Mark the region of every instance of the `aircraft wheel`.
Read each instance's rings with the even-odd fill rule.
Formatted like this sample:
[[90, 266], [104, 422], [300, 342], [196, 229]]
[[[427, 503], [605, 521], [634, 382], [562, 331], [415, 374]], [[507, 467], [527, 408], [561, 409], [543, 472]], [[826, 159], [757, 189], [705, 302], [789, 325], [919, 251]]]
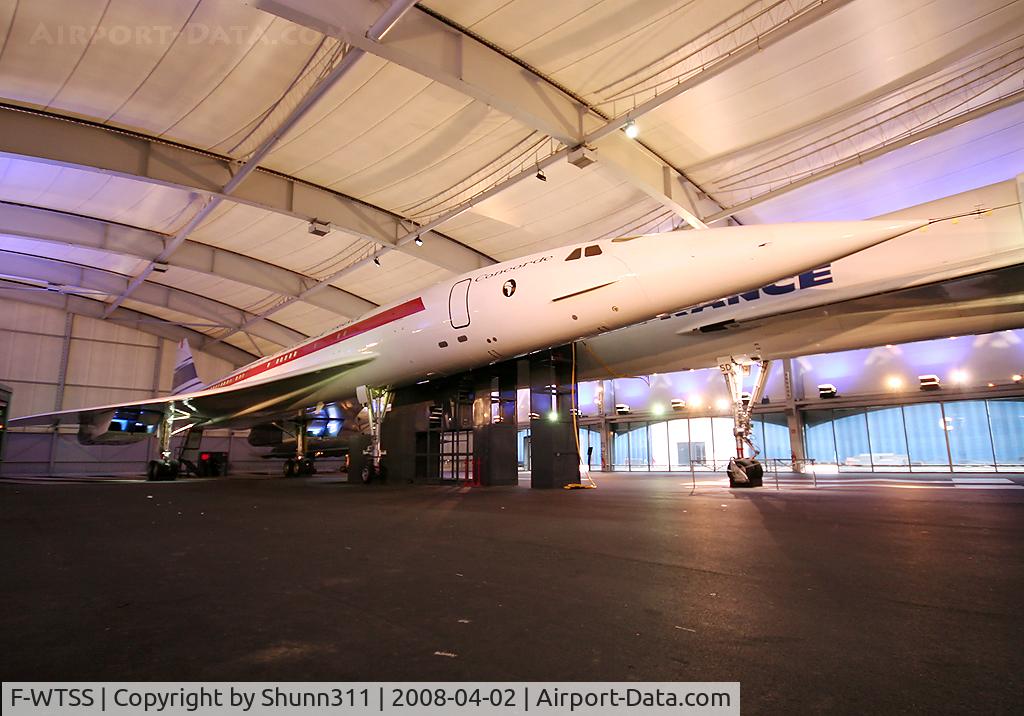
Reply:
[[283, 468], [283, 476], [286, 478], [291, 478], [297, 476], [297, 466], [296, 461], [292, 458], [288, 458], [285, 462]]
[[315, 465], [313, 460], [309, 458], [303, 458], [298, 461], [296, 470], [296, 474], [302, 476], [310, 476], [316, 473]]
[[760, 462], [752, 458], [732, 458], [729, 463], [727, 470], [730, 488], [740, 488], [761, 487], [763, 483], [763, 467]]
[[368, 484], [372, 481], [375, 476], [375, 471], [371, 462], [367, 462], [362, 466], [361, 480], [363, 484]]
[[179, 464], [175, 461], [161, 461], [153, 460], [149, 462], [147, 469], [147, 479], [151, 481], [172, 481], [177, 478], [179, 471]]

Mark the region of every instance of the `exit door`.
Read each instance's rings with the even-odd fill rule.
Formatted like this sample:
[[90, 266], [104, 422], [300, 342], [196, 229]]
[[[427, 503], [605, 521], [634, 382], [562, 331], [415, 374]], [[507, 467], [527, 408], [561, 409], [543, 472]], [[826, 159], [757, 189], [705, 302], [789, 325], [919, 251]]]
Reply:
[[451, 290], [449, 299], [450, 319], [452, 328], [457, 329], [468, 327], [470, 323], [470, 316], [468, 299], [469, 295], [469, 291], [472, 283], [472, 279], [465, 279], [454, 284]]

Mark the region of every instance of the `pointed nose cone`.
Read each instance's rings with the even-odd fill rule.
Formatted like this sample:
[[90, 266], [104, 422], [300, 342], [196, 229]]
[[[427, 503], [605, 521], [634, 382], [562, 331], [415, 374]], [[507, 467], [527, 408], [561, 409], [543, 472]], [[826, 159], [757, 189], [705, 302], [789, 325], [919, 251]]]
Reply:
[[[867, 221], [805, 223], [773, 226], [773, 242], [789, 256], [794, 266], [808, 261], [822, 263], [831, 262], [918, 229], [929, 222], [921, 220], [871, 220]], [[814, 266], [793, 269], [797, 272]]]
[[820, 267], [924, 226], [927, 221], [887, 220], [803, 223], [771, 225], [749, 225], [685, 232], [685, 236], [654, 239], [646, 255], [626, 257], [657, 314], [750, 290]]
[[728, 228], [721, 231], [736, 232], [722, 236], [736, 239], [729, 242], [738, 279], [749, 280], [754, 287], [819, 267], [912, 231], [925, 225], [927, 221], [907, 220], [872, 220], [843, 222], [815, 222], [773, 225], [754, 225]]

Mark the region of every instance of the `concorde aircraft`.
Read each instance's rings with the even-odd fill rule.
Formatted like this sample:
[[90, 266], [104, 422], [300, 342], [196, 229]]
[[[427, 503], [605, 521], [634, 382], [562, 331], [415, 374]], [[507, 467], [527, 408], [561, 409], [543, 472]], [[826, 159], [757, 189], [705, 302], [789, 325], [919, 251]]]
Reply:
[[[723, 296], [742, 292], [818, 267], [927, 225], [923, 220], [870, 221], [740, 226], [619, 238], [562, 247], [475, 270], [373, 311], [355, 321], [246, 366], [202, 390], [141, 401], [28, 416], [9, 421], [11, 426], [78, 424], [80, 441], [96, 443], [125, 441], [125, 432], [140, 436], [157, 433], [162, 460], [150, 462], [149, 477], [156, 479], [176, 476], [179, 465], [171, 459], [170, 441], [175, 421], [203, 427], [251, 426], [277, 419], [295, 418], [306, 408], [356, 397], [369, 409], [371, 442], [368, 464], [375, 470], [380, 462], [379, 429], [391, 391], [423, 380], [454, 374], [628, 326]], [[301, 438], [289, 469], [300, 474], [311, 471]]]

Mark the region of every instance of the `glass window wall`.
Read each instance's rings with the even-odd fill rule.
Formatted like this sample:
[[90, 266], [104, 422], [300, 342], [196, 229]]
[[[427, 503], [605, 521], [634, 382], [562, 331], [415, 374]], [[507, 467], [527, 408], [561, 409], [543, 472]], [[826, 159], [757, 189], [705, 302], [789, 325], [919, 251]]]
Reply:
[[819, 463], [838, 464], [841, 471], [914, 472], [961, 472], [1024, 471], [1024, 399], [1009, 399], [956, 401], [914, 404], [902, 406], [823, 410], [809, 410], [804, 413], [806, 450], [808, 457]]
[[986, 401], [958, 401], [944, 404], [944, 422], [949, 444], [951, 463], [957, 471], [969, 471], [990, 472], [995, 470], [995, 461], [989, 423]]
[[1002, 399], [987, 401], [991, 431], [997, 469], [1001, 469], [1024, 472], [1024, 399]]
[[[1024, 398], [923, 403], [900, 406], [805, 410], [804, 415], [806, 456], [821, 465], [837, 465], [840, 472], [956, 472], [989, 471], [1024, 472]], [[611, 424], [613, 470], [655, 471], [722, 470], [735, 450], [732, 418], [702, 417]], [[787, 462], [791, 457], [788, 428], [783, 412], [755, 415], [752, 440], [760, 450], [760, 459]], [[600, 442], [595, 430], [589, 441], [595, 448], [594, 465], [599, 463]]]
[[[612, 447], [612, 465], [614, 470], [643, 471], [708, 471], [724, 469], [735, 450], [732, 418], [702, 417], [649, 422], [614, 423], [611, 427]], [[784, 414], [760, 415], [755, 426], [755, 443], [765, 452], [763, 445], [769, 445], [769, 450], [764, 457], [790, 458], [789, 436]]]
[[871, 445], [871, 469], [878, 472], [906, 472], [909, 468], [909, 456], [901, 407], [866, 408], [865, 413]]
[[911, 466], [920, 471], [941, 471], [949, 469], [949, 456], [946, 444], [946, 428], [941, 403], [924, 403], [903, 406], [903, 411]]
[[866, 417], [863, 411], [854, 409], [834, 410], [832, 423], [839, 470], [855, 472], [871, 469], [873, 465], [867, 427]]

